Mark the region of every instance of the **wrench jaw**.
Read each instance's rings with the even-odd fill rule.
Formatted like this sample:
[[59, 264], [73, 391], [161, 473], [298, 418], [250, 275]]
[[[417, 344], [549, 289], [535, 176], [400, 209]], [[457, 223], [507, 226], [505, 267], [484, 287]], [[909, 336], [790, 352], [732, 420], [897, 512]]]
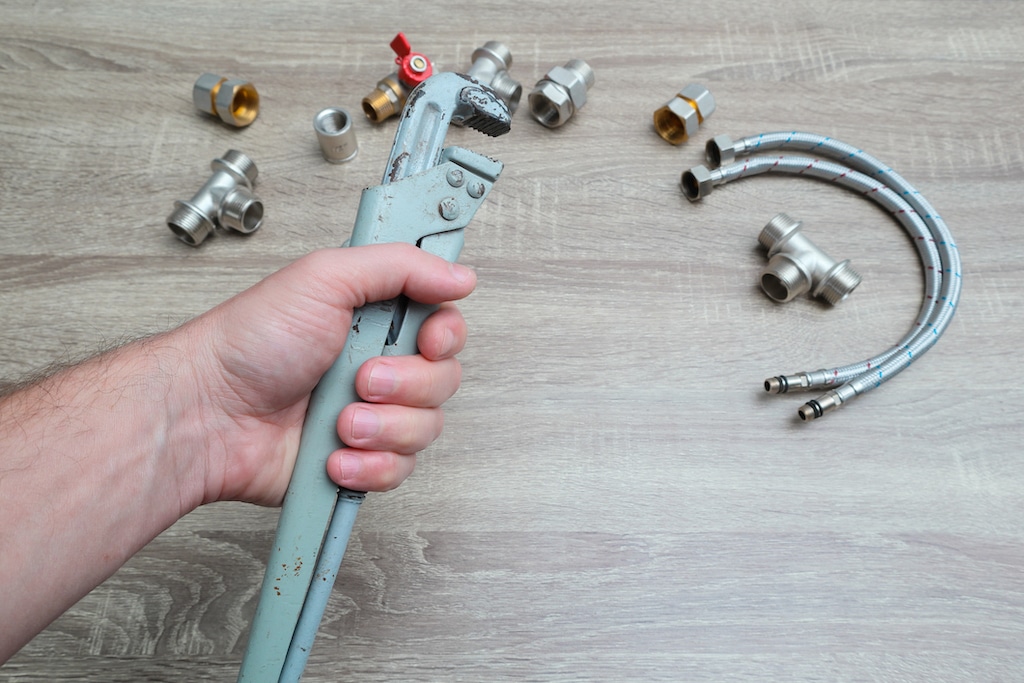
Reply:
[[459, 105], [453, 115], [452, 123], [471, 128], [491, 137], [495, 137], [509, 133], [511, 126], [511, 114], [506, 104], [499, 98], [495, 92], [486, 86], [474, 85], [462, 89], [459, 94]]
[[410, 94], [401, 118], [385, 173], [384, 183], [393, 182], [426, 170], [438, 164], [450, 124], [467, 126], [491, 136], [497, 136], [509, 132], [511, 125], [511, 112], [493, 90], [481, 85], [467, 76], [451, 72], [444, 72], [435, 75], [423, 82]]

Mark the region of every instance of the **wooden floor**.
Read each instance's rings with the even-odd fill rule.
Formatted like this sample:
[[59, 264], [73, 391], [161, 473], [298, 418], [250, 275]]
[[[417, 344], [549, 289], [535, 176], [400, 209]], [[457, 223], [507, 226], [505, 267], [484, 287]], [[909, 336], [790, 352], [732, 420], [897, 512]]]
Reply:
[[[399, 3], [0, 0], [0, 375], [8, 378], [188, 319], [313, 248], [341, 244], [351, 228], [361, 189], [379, 182], [395, 130], [394, 119], [375, 127], [360, 115], [360, 101], [392, 67], [388, 43], [399, 29], [442, 70], [466, 70], [473, 49], [491, 39], [507, 43], [527, 92], [549, 67], [582, 57], [597, 73], [585, 107], [558, 131], [542, 128], [522, 109], [503, 139], [453, 129], [447, 140], [504, 161], [505, 172], [469, 230], [462, 260], [479, 271], [480, 287], [462, 308], [471, 328], [463, 388], [449, 406], [445, 433], [401, 489], [367, 499], [304, 681], [1024, 681], [1024, 481], [1020, 336], [1024, 328], [1024, 143], [1024, 2], [821, 2], [801, 0], [629, 3], [613, 0]], [[244, 648], [278, 511], [223, 503], [182, 519], [0, 669], [2, 681], [234, 681]], [[805, 395], [765, 395], [764, 377], [858, 360], [888, 347], [910, 327], [922, 298], [922, 265], [897, 223], [871, 203], [834, 187], [780, 176], [738, 182], [691, 206], [677, 188], [681, 171], [701, 162], [708, 137], [797, 129], [835, 136], [889, 162], [939, 209], [957, 240], [965, 266], [963, 306], [936, 349], [891, 383], [813, 425], [795, 419]], [[764, 259], [755, 239], [765, 222], [782, 210], [800, 219], [815, 243], [860, 270], [864, 284], [834, 310], [808, 299], [775, 305], [756, 286]], [[267, 220], [251, 237], [218, 235], [196, 250], [177, 241], [164, 225], [175, 199], [187, 199], [206, 180], [210, 161], [233, 147], [256, 160]], [[263, 98], [258, 121], [239, 131], [195, 112], [191, 83], [205, 71], [252, 79]], [[719, 108], [689, 144], [672, 148], [651, 129], [653, 111], [691, 81], [708, 86]], [[310, 125], [315, 112], [333, 104], [353, 112], [360, 151], [353, 163], [324, 163]]]

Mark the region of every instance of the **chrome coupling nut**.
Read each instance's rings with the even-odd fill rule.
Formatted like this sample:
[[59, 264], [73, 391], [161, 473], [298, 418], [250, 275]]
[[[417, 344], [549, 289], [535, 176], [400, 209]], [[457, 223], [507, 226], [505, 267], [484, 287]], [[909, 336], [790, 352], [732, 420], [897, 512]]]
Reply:
[[654, 112], [653, 119], [655, 130], [663, 139], [674, 145], [682, 144], [698, 132], [699, 127], [716, 109], [715, 99], [706, 87], [696, 84], [691, 84], [686, 86], [670, 101]]
[[549, 128], [556, 128], [567, 122], [587, 101], [587, 91], [593, 86], [595, 79], [594, 71], [584, 60], [573, 59], [562, 66], [554, 67], [538, 82], [528, 98], [531, 115], [540, 123]]
[[680, 181], [680, 188], [690, 202], [695, 202], [701, 200], [712, 192], [715, 186], [722, 182], [721, 173], [717, 170], [710, 170], [701, 164], [682, 173]]
[[178, 238], [192, 246], [198, 246], [217, 228], [229, 229], [245, 234], [252, 233], [261, 226], [263, 217], [263, 202], [252, 193], [252, 188], [258, 173], [255, 163], [243, 153], [229, 149], [221, 158], [214, 159], [211, 163], [212, 175], [194, 196], [189, 201], [177, 200], [174, 209], [167, 219], [167, 225]]
[[787, 302], [809, 290], [813, 296], [822, 298], [834, 306], [845, 298], [861, 283], [861, 277], [851, 266], [849, 260], [838, 262], [831, 258], [801, 232], [802, 223], [781, 212], [765, 225], [758, 238], [759, 243], [768, 251], [769, 260], [761, 275], [761, 287], [768, 296], [777, 302]]
[[723, 165], [731, 164], [741, 154], [747, 149], [731, 139], [730, 136], [722, 134], [714, 137], [706, 143], [705, 150], [705, 157], [707, 161], [713, 168], [717, 168]]
[[509, 48], [499, 41], [487, 41], [484, 45], [476, 49], [472, 54], [473, 63], [466, 74], [480, 83], [493, 89], [509, 108], [510, 113], [514, 114], [519, 104], [522, 93], [522, 85], [508, 74], [512, 63], [512, 56]]
[[257, 117], [259, 110], [259, 95], [253, 83], [239, 79], [230, 79], [206, 72], [198, 78], [193, 87], [193, 101], [197, 109], [208, 114], [218, 117], [224, 122], [237, 127], [245, 127], [252, 123]]
[[396, 54], [395, 62], [398, 66], [397, 71], [381, 79], [374, 90], [362, 100], [362, 108], [368, 119], [374, 123], [379, 123], [400, 112], [406, 102], [409, 92], [433, 74], [433, 65], [425, 55], [412, 51], [410, 43], [404, 34], [399, 32], [389, 45]]
[[318, 139], [324, 159], [335, 164], [347, 162], [355, 158], [358, 152], [358, 145], [352, 125], [351, 118], [346, 110], [342, 108], [326, 108], [316, 115], [313, 122], [314, 129]]

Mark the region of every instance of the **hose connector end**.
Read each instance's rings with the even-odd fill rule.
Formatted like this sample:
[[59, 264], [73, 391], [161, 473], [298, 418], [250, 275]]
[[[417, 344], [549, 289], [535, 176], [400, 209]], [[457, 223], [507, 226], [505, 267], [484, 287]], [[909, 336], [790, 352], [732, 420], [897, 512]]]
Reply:
[[680, 182], [680, 186], [683, 193], [689, 201], [693, 202], [701, 200], [712, 192], [714, 187], [714, 179], [710, 170], [702, 164], [683, 172]]
[[831, 412], [839, 408], [842, 404], [842, 400], [835, 391], [831, 391], [815, 399], [809, 401], [798, 409], [798, 415], [802, 421], [811, 421], [823, 417], [826, 413]]
[[767, 378], [764, 382], [764, 388], [766, 392], [776, 394], [785, 394], [792, 390], [802, 390], [811, 388], [811, 378], [807, 373], [801, 372], [790, 376], [783, 375]]
[[705, 144], [705, 156], [706, 160], [711, 167], [715, 168], [732, 163], [743, 150], [729, 135], [721, 134], [714, 137]]

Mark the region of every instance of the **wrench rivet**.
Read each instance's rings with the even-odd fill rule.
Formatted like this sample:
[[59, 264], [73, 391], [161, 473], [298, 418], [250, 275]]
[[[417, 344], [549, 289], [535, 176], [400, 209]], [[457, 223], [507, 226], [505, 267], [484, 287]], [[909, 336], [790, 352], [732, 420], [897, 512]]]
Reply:
[[453, 197], [448, 197], [441, 200], [438, 207], [441, 217], [449, 221], [453, 221], [458, 218], [461, 212], [458, 201]]
[[477, 181], [467, 184], [467, 192], [469, 196], [475, 199], [480, 197], [484, 194], [485, 188], [484, 183]]
[[449, 184], [453, 187], [461, 187], [465, 180], [463, 171], [459, 169], [451, 169], [446, 173], [446, 178]]

